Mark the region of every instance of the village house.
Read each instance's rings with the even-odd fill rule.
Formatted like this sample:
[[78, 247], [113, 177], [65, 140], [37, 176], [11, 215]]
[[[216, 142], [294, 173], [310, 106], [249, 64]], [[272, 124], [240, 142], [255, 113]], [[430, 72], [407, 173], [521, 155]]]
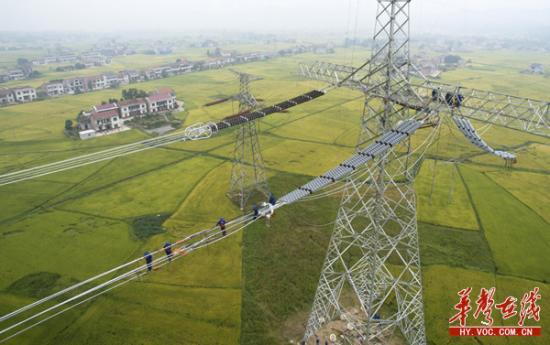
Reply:
[[530, 65], [530, 69], [531, 73], [536, 74], [543, 75], [544, 73], [544, 67], [542, 64], [538, 63], [534, 63]]
[[51, 81], [43, 84], [40, 88], [40, 89], [50, 97], [60, 96], [61, 95], [65, 94], [65, 87], [62, 80], [57, 80], [55, 81]]
[[144, 77], [140, 72], [133, 70], [124, 70], [126, 71], [122, 71], [121, 74], [125, 80], [126, 80], [130, 83], [133, 83], [140, 82], [144, 81]]
[[64, 54], [66, 55], [61, 55], [56, 58], [56, 62], [61, 63], [74, 63], [78, 61], [78, 56], [74, 54]]
[[15, 97], [11, 89], [0, 89], [0, 105], [6, 105], [15, 103]]
[[149, 80], [155, 79], [159, 79], [163, 77], [168, 75], [167, 68], [168, 67], [162, 66], [158, 66], [160, 67], [156, 67], [148, 69], [144, 71], [145, 78]]
[[98, 52], [88, 52], [81, 54], [80, 59], [80, 60], [86, 67], [99, 66], [104, 65], [110, 63], [110, 60], [105, 56]]
[[55, 56], [47, 56], [42, 58], [34, 60], [32, 62], [33, 65], [45, 65], [55, 63], [57, 62], [57, 57]]
[[124, 122], [131, 120], [135, 117], [139, 117], [145, 115], [147, 112], [147, 104], [144, 98], [138, 98], [137, 99], [125, 100], [118, 103], [120, 110], [120, 116]]
[[106, 80], [105, 79], [103, 75], [99, 75], [101, 76], [96, 76], [86, 77], [85, 80], [86, 91], [90, 91], [101, 90], [107, 88]]
[[129, 83], [129, 79], [124, 75], [122, 74], [108, 73], [103, 75], [105, 86], [106, 87], [111, 87], [113, 88], [123, 84], [127, 84]]
[[91, 113], [89, 115], [89, 121], [92, 129], [98, 131], [102, 131], [116, 129], [121, 127], [123, 123], [121, 118], [119, 114], [119, 106], [115, 103], [109, 103], [102, 105], [94, 106]]
[[7, 74], [8, 78], [8, 80], [21, 80], [26, 78], [26, 76], [25, 72], [21, 69], [12, 69], [14, 70], [9, 70]]
[[85, 85], [85, 81], [84, 78], [76, 77], [78, 78], [71, 78], [63, 80], [64, 90], [65, 93], [70, 94], [81, 93], [86, 91], [87, 89], [87, 85]]
[[34, 100], [37, 98], [37, 94], [35, 89], [29, 86], [25, 86], [21, 87], [13, 88], [11, 90], [14, 95], [16, 103], [17, 102], [29, 102]]
[[164, 111], [168, 111], [176, 108], [176, 98], [172, 89], [164, 88], [150, 94], [146, 99], [148, 106], [148, 112], [153, 113]]

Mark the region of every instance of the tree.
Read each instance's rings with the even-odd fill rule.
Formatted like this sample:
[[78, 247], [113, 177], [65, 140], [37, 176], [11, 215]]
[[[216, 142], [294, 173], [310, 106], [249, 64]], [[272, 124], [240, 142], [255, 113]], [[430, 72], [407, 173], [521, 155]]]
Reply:
[[457, 55], [448, 55], [444, 57], [444, 63], [447, 64], [457, 64], [461, 61], [461, 57]]
[[29, 60], [25, 58], [18, 58], [17, 61], [17, 65], [25, 65], [29, 64]]
[[29, 74], [29, 78], [37, 78], [41, 76], [42, 74], [41, 72], [37, 71], [33, 71]]
[[81, 63], [77, 63], [73, 66], [77, 69], [85, 69], [86, 67], [87, 66]]
[[84, 115], [84, 111], [82, 110], [78, 113], [77, 118], [77, 122], [81, 122], [82, 118]]
[[73, 127], [73, 121], [69, 119], [65, 120], [65, 129], [67, 130], [71, 130]]
[[137, 89], [135, 88], [131, 88], [129, 89], [125, 89], [122, 91], [122, 95], [123, 99], [127, 100], [132, 99], [139, 98], [143, 98], [148, 96], [148, 94], [146, 91]]

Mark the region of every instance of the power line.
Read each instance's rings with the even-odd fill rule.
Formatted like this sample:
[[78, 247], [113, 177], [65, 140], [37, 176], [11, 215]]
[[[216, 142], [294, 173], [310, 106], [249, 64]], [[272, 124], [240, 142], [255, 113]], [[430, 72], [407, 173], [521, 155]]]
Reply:
[[[291, 204], [313, 193], [318, 192], [350, 174], [355, 170], [350, 164], [362, 165], [375, 158], [385, 156], [391, 150], [391, 146], [407, 138], [421, 126], [422, 122], [414, 120], [409, 120], [396, 127], [394, 131], [389, 131], [380, 137], [378, 141], [322, 175], [323, 183], [317, 178], [280, 198], [276, 204], [262, 207], [257, 215], [250, 213], [229, 221], [223, 233], [219, 228], [215, 227], [200, 231], [175, 242], [171, 247], [175, 247], [173, 256], [163, 256], [153, 260], [150, 264], [146, 263], [130, 269], [111, 278], [43, 309], [1, 330], [0, 335], [8, 335], [0, 341], [4, 342], [73, 308], [144, 275], [150, 269], [158, 268], [200, 249], [221, 241], [236, 233], [277, 209], [283, 206]], [[30, 304], [5, 315], [0, 318], [0, 322], [5, 322], [22, 313], [30, 311], [50, 301], [104, 277], [140, 262], [144, 258], [137, 258], [124, 264], [120, 265]], [[152, 251], [152, 255], [161, 253], [163, 249]]]

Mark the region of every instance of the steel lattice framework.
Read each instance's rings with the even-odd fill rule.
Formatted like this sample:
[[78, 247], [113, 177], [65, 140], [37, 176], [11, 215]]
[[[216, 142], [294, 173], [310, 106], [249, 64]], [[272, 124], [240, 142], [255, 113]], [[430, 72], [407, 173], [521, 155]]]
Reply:
[[[367, 173], [350, 178], [347, 182], [338, 213], [305, 334], [306, 342], [329, 322], [346, 310], [340, 299], [344, 287], [354, 295], [359, 303], [361, 311], [359, 315], [343, 316], [352, 328], [346, 335], [349, 344], [361, 339], [371, 343], [375, 341], [385, 341], [398, 330], [409, 344], [426, 344], [425, 335], [415, 193], [412, 186], [418, 165], [429, 142], [414, 149], [410, 139], [395, 147], [389, 154], [360, 167]], [[359, 150], [395, 124], [413, 116], [430, 116], [431, 112], [427, 106], [418, 108], [410, 104], [419, 104], [423, 100], [410, 88], [409, 37], [409, 10], [410, 0], [378, 0], [373, 54], [371, 60], [366, 64], [368, 73], [359, 78], [358, 74], [363, 68], [350, 72], [349, 67], [341, 69], [348, 77], [339, 78], [339, 84], [357, 83], [370, 85], [365, 91], [365, 106], [361, 124], [361, 133], [357, 146]]]
[[[447, 93], [455, 94], [460, 93], [464, 98], [460, 108], [451, 109], [442, 99], [438, 102], [432, 102], [430, 106], [446, 112], [454, 112], [461, 116], [484, 123], [521, 131], [540, 136], [550, 137], [550, 101], [545, 101], [519, 97], [495, 92], [456, 86], [431, 80], [421, 74], [414, 65], [411, 65], [413, 73], [419, 77], [411, 82], [411, 89], [425, 101], [433, 97], [434, 90], [444, 97]], [[344, 86], [366, 92], [370, 89], [370, 85], [356, 76], [346, 79], [354, 69], [350, 66], [334, 64], [325, 62], [316, 62], [312, 64], [300, 64], [300, 71], [301, 75], [310, 79], [325, 81], [334, 85]]]
[[[413, 150], [410, 142], [400, 144], [402, 149], [394, 148], [389, 154], [364, 166], [366, 172], [348, 180], [342, 200], [304, 337], [306, 342], [329, 322], [339, 315], [349, 322], [352, 329], [346, 336], [349, 343], [365, 340], [369, 343], [380, 341], [385, 343], [397, 328], [407, 344], [426, 344], [425, 337], [415, 195], [412, 184], [424, 153], [432, 141], [428, 141]], [[305, 77], [359, 90], [365, 93], [365, 104], [357, 150], [376, 139], [380, 133], [413, 114], [427, 117], [423, 121], [439, 126], [440, 114], [448, 114], [465, 137], [481, 149], [504, 159], [508, 165], [515, 163], [516, 155], [494, 149], [483, 141], [472, 125], [469, 119], [550, 138], [550, 102], [541, 101], [450, 85], [429, 80], [409, 62], [409, 0], [378, 0], [378, 6], [372, 58], [359, 68], [322, 62], [300, 65], [301, 74]], [[344, 286], [355, 295], [361, 310], [359, 315], [347, 313], [340, 300]]]
[[[241, 210], [244, 210], [245, 206], [252, 195], [257, 192], [261, 193], [267, 198], [269, 194], [269, 189], [265, 173], [265, 169], [258, 136], [258, 121], [247, 121], [240, 126], [237, 131], [234, 152], [234, 157], [231, 175], [230, 185], [228, 193], [229, 197], [238, 202]], [[240, 89], [239, 93], [237, 97], [239, 104], [238, 116], [249, 113], [258, 107], [258, 102], [250, 91], [250, 82], [259, 79], [249, 74], [231, 70], [239, 77]]]

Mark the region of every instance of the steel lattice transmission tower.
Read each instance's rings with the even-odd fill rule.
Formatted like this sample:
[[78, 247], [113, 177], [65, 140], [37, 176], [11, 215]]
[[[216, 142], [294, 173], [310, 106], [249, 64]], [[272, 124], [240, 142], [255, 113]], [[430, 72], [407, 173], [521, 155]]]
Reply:
[[[414, 149], [410, 138], [405, 143], [392, 149], [389, 154], [360, 169], [347, 181], [341, 202], [304, 337], [306, 342], [333, 319], [344, 316], [351, 329], [345, 338], [354, 345], [359, 338], [371, 343], [385, 342], [399, 332], [408, 344], [426, 344], [424, 321], [421, 274], [416, 213], [416, 199], [412, 184], [424, 151], [430, 144], [426, 142]], [[422, 100], [410, 89], [409, 34], [409, 0], [378, 0], [372, 59], [363, 65], [368, 72], [363, 77], [358, 77], [359, 68], [350, 78], [370, 85], [365, 92], [366, 97], [358, 148], [363, 147], [399, 121], [420, 115], [410, 105]], [[349, 313], [349, 306], [343, 305], [341, 297], [350, 293], [361, 309], [356, 313]]]
[[[260, 193], [266, 197], [270, 194], [265, 173], [265, 169], [258, 136], [259, 126], [258, 121], [250, 121], [241, 125], [237, 130], [234, 152], [234, 157], [228, 194], [230, 198], [238, 202], [242, 211], [251, 197], [256, 193]], [[239, 77], [240, 88], [237, 97], [239, 104], [238, 112], [235, 116], [240, 116], [254, 110], [258, 107], [258, 102], [250, 91], [250, 82], [260, 79], [249, 74], [231, 70], [234, 73]]]

